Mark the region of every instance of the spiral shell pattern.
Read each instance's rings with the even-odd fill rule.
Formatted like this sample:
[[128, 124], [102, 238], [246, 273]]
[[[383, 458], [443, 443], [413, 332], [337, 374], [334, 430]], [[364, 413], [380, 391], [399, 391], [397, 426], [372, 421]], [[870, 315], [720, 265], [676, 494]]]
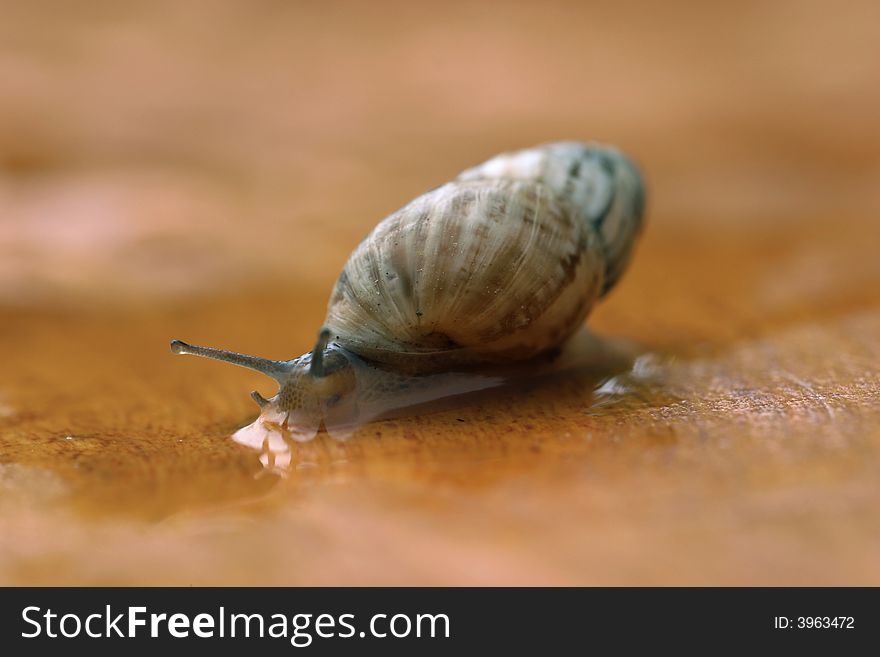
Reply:
[[325, 323], [337, 344], [366, 359], [405, 371], [428, 373], [484, 363], [527, 359], [560, 346], [581, 324], [598, 298], [609, 290], [624, 269], [641, 224], [642, 188], [637, 169], [617, 151], [605, 147], [560, 143], [499, 156], [463, 173], [457, 179], [421, 196], [383, 220], [353, 252], [335, 286]]
[[478, 180], [509, 179], [535, 181], [547, 185], [573, 215], [592, 226], [600, 238], [606, 265], [603, 288], [603, 295], [613, 287], [627, 266], [637, 237], [641, 230], [645, 198], [643, 182], [637, 168], [626, 156], [613, 147], [598, 145], [587, 145], [575, 142], [559, 142], [535, 148], [502, 154], [460, 174], [458, 180]]

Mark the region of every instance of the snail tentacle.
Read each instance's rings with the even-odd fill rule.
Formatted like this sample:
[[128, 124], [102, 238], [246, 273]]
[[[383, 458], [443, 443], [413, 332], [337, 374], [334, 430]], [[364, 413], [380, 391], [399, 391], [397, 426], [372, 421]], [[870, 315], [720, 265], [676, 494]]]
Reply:
[[250, 393], [250, 395], [253, 399], [262, 409], [270, 404], [270, 401], [263, 397], [258, 391], [255, 390]]
[[325, 376], [324, 359], [324, 352], [327, 347], [331, 333], [328, 328], [322, 328], [319, 334], [318, 340], [312, 352], [309, 374], [316, 379]]
[[170, 345], [172, 352], [176, 354], [193, 355], [229, 363], [257, 371], [273, 378], [280, 383], [289, 375], [291, 368], [289, 362], [272, 360], [214, 348], [192, 345], [179, 340], [172, 340]]

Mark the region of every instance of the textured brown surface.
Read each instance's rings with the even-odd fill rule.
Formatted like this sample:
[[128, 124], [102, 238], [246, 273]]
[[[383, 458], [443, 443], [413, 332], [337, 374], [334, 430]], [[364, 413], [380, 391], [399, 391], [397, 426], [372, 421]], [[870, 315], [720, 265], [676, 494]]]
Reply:
[[[794, 2], [618, 5], [539, 3], [498, 9], [451, 6], [261, 3], [95, 3], [89, 8], [37, 2], [0, 4], [0, 555], [0, 583], [179, 584], [516, 584], [880, 584], [880, 131], [880, 11], [876, 2]], [[622, 342], [639, 357], [455, 408], [376, 423], [345, 444], [326, 437], [296, 447], [286, 478], [262, 469], [256, 454], [227, 437], [257, 414], [248, 390], [272, 394], [271, 381], [232, 367], [172, 357], [167, 346], [172, 336], [281, 359], [310, 348], [332, 285], [348, 253], [378, 218], [494, 152], [562, 138], [611, 141], [635, 155], [647, 173], [651, 192], [647, 230], [631, 271], [589, 322], [596, 332]]]

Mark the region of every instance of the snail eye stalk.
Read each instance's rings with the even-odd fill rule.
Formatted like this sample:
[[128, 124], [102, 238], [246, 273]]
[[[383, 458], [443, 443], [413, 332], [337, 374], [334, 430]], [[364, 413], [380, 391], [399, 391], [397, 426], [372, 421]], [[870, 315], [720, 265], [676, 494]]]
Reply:
[[330, 332], [328, 328], [322, 328], [319, 334], [317, 342], [312, 353], [311, 362], [309, 372], [312, 377], [319, 378], [325, 376], [324, 361], [324, 353], [329, 342]]
[[290, 374], [290, 367], [287, 362], [271, 360], [213, 348], [191, 345], [179, 340], [173, 340], [170, 345], [173, 353], [177, 354], [192, 355], [217, 360], [257, 371], [266, 375], [281, 383]]

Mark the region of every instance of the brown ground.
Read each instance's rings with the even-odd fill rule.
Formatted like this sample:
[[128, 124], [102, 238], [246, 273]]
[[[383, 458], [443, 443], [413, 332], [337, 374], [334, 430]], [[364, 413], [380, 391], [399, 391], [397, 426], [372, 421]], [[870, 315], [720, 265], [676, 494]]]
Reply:
[[[614, 7], [546, 2], [478, 9], [468, 4], [151, 2], [0, 3], [0, 582], [14, 584], [880, 584], [880, 5], [875, 2], [614, 3]], [[447, 411], [375, 423], [345, 444], [325, 437], [297, 447], [286, 478], [263, 470], [255, 454], [227, 437], [257, 414], [248, 390], [274, 391], [259, 374], [170, 355], [170, 337], [282, 358], [310, 348], [333, 282], [350, 250], [378, 219], [407, 200], [496, 152], [562, 138], [618, 143], [643, 163], [651, 189], [648, 230], [629, 274], [590, 321], [596, 333], [630, 340], [642, 355], [627, 372], [584, 374]]]

